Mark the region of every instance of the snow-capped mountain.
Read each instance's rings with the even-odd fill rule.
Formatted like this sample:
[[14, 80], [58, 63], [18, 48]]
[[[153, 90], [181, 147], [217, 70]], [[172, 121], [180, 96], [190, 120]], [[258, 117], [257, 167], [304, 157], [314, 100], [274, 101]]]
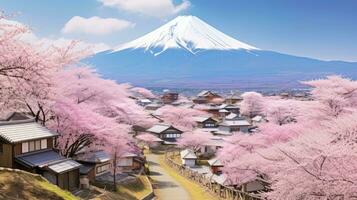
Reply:
[[232, 38], [219, 31], [195, 16], [179, 16], [155, 30], [131, 42], [119, 46], [115, 49], [99, 53], [85, 61], [92, 65], [107, 78], [115, 79], [119, 82], [131, 82], [132, 84], [149, 87], [170, 87], [213, 88], [286, 88], [299, 86], [299, 81], [315, 78], [319, 78], [332, 74], [340, 74], [353, 78], [357, 78], [357, 63], [351, 63], [339, 61], [323, 61], [315, 59], [295, 56], [260, 49]]
[[158, 55], [166, 50], [171, 48], [180, 49], [184, 49], [194, 54], [203, 50], [236, 50], [240, 49], [249, 50], [257, 50], [257, 48], [237, 40], [219, 31], [195, 16], [179, 16], [166, 24], [142, 37], [126, 44], [120, 46], [113, 51], [119, 51], [127, 49], [137, 49], [141, 48], [155, 55]]

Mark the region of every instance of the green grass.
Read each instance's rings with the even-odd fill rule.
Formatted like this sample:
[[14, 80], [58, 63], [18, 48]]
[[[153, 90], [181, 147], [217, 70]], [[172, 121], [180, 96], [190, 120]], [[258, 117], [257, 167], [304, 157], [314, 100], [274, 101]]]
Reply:
[[73, 195], [69, 192], [61, 189], [55, 185], [52, 184], [40, 177], [30, 173], [19, 171], [0, 171], [0, 199], [6, 199], [10, 200], [15, 199], [24, 199], [33, 200], [37, 199], [40, 200], [45, 200], [49, 199], [54, 200], [77, 200], [78, 198]]
[[194, 182], [184, 177], [177, 173], [177, 171], [170, 167], [164, 160], [164, 156], [161, 156], [160, 161], [160, 165], [166, 170], [168, 174], [180, 183], [186, 190], [190, 194], [191, 198], [191, 199], [198, 200], [214, 200], [218, 198], [211, 197], [213, 196], [206, 192], [205, 193], [204, 189]]
[[146, 196], [152, 192], [151, 184], [147, 177], [145, 176], [139, 176], [136, 180], [135, 182], [126, 183], [120, 184], [117, 188], [117, 193], [121, 195], [124, 199], [131, 200], [136, 200], [141, 199]]

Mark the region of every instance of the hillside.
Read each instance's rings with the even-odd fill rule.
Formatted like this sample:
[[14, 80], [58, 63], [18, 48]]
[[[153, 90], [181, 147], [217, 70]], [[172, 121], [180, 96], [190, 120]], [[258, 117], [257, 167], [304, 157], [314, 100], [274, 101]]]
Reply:
[[0, 199], [13, 200], [23, 199], [30, 200], [49, 200], [47, 199], [56, 200], [74, 200], [78, 199], [70, 193], [61, 189], [58, 187], [50, 183], [43, 178], [41, 176], [18, 170], [14, 171], [5, 170], [0, 168]]

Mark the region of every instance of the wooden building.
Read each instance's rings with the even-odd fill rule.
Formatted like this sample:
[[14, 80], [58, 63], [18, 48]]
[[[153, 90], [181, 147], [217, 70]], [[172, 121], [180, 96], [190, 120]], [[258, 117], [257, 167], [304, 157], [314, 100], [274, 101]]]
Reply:
[[211, 117], [195, 117], [194, 119], [197, 124], [197, 127], [200, 128], [214, 128], [218, 127], [218, 120], [215, 119]]
[[117, 164], [117, 167], [119, 167], [120, 171], [125, 172], [131, 172], [138, 171], [144, 167], [145, 161], [144, 157], [141, 156], [133, 153], [127, 152], [120, 156], [120, 157]]
[[179, 94], [175, 92], [165, 92], [161, 98], [162, 102], [165, 104], [170, 104], [178, 100]]
[[190, 167], [194, 167], [196, 164], [197, 157], [195, 153], [193, 153], [195, 152], [189, 149], [184, 149], [186, 150], [182, 150], [180, 153], [181, 160], [183, 165]]
[[226, 120], [219, 124], [218, 130], [220, 131], [231, 132], [249, 132], [249, 127], [250, 129], [251, 125], [247, 120], [243, 119], [240, 119], [236, 120]]
[[214, 102], [218, 99], [222, 99], [223, 98], [219, 95], [210, 91], [204, 90], [205, 91], [201, 91], [193, 101], [194, 103], [199, 104], [216, 103]]
[[210, 167], [210, 169], [212, 173], [217, 175], [218, 174], [222, 174], [222, 167], [224, 166], [220, 160], [216, 158], [212, 158], [214, 159], [208, 160], [208, 163]]
[[240, 103], [243, 99], [242, 97], [236, 94], [232, 94], [228, 96], [225, 98], [225, 99], [224, 103], [227, 104], [235, 104]]
[[50, 181], [52, 183], [57, 185], [63, 189], [70, 190], [75, 190], [79, 188], [79, 169], [81, 165], [76, 161], [63, 157], [53, 150], [53, 145], [55, 140], [58, 135], [50, 131], [44, 127], [36, 123], [32, 118], [28, 120], [18, 120], [6, 122], [0, 122], [0, 167], [15, 168], [20, 169], [34, 173], [40, 174]]
[[180, 130], [170, 125], [164, 124], [157, 124], [147, 130], [147, 132], [151, 133], [162, 139], [164, 144], [174, 144], [176, 143], [178, 138], [180, 138], [183, 132]]
[[82, 152], [80, 153], [75, 156], [75, 160], [82, 164], [80, 168], [81, 179], [81, 183], [83, 183], [87, 182], [86, 179], [88, 179], [88, 184], [89, 183], [91, 183], [95, 182], [96, 177], [97, 177], [104, 174], [109, 173], [112, 167], [112, 162], [110, 156], [104, 151], [92, 151], [90, 152]]

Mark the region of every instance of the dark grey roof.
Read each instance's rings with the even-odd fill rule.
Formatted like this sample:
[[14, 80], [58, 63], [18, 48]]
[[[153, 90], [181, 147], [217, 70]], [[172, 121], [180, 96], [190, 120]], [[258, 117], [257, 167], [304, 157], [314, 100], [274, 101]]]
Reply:
[[80, 167], [80, 174], [87, 174], [94, 168], [95, 164], [82, 164]]
[[85, 162], [94, 163], [101, 163], [109, 161], [111, 159], [109, 155], [109, 154], [104, 151], [96, 151], [94, 152], [85, 152], [80, 154], [76, 156], [76, 160]]
[[52, 137], [59, 135], [56, 133], [52, 132], [45, 127], [37, 123], [32, 119], [28, 119], [30, 120], [21, 120], [5, 122], [0, 122], [0, 137], [7, 141], [11, 143], [15, 143], [25, 141], [38, 139]]
[[2, 120], [7, 121], [12, 121], [32, 119], [33, 117], [30, 116], [29, 113], [21, 112], [12, 112], [8, 114], [7, 114], [5, 118]]
[[52, 150], [47, 150], [43, 151], [30, 153], [16, 157], [16, 159], [17, 161], [26, 165], [30, 167], [43, 167], [51, 163], [65, 159], [64, 157], [60, 155], [56, 152]]

